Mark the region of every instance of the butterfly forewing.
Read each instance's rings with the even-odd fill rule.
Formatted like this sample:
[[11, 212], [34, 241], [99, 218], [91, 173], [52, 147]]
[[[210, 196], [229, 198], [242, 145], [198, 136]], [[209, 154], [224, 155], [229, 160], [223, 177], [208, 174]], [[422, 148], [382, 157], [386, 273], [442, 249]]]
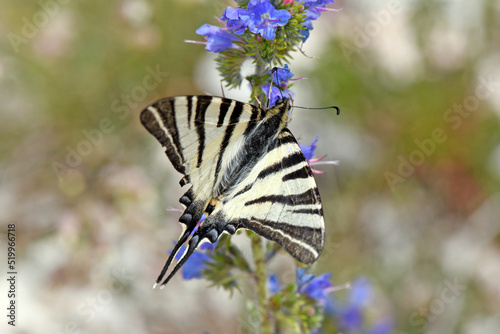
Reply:
[[279, 106], [266, 110], [244, 103], [224, 98], [205, 96], [182, 96], [162, 99], [146, 108], [141, 115], [141, 122], [166, 148], [165, 152], [177, 171], [184, 174], [181, 185], [191, 182], [192, 186], [179, 200], [186, 208], [179, 221], [187, 227], [174, 248], [157, 282], [161, 281], [176, 254], [194, 230], [202, 214], [206, 212], [208, 216], [190, 238], [188, 251], [165, 280], [163, 286], [173, 276], [204, 238], [214, 243], [224, 231], [231, 234], [239, 228], [247, 228], [281, 245], [298, 260], [305, 263], [312, 263], [320, 254], [324, 241], [324, 224], [320, 198], [311, 170], [294, 137], [286, 127], [287, 115], [290, 107], [288, 100], [284, 100]]

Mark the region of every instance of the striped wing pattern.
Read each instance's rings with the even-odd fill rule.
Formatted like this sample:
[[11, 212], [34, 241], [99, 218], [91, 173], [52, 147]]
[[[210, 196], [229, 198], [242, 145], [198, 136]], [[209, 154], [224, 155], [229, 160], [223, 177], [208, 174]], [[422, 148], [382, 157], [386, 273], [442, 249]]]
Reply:
[[[160, 283], [179, 249], [183, 244], [188, 243], [188, 249], [161, 285], [165, 285], [180, 268], [203, 240], [216, 241], [223, 232], [233, 234], [238, 228], [247, 228], [279, 244], [299, 261], [309, 264], [315, 261], [323, 248], [324, 238], [324, 223], [320, 196], [309, 166], [293, 135], [286, 127], [287, 113], [290, 108], [288, 100], [279, 106], [266, 110], [244, 103], [228, 99], [208, 96], [181, 96], [162, 99], [148, 107], [141, 113], [141, 122], [166, 148], [166, 153], [176, 170], [183, 174], [180, 184], [192, 183], [191, 187], [179, 200], [186, 208], [179, 221], [186, 226], [155, 284]], [[203, 213], [208, 217], [195, 229]]]
[[244, 179], [222, 200], [223, 204], [220, 208], [220, 213], [216, 209], [207, 220], [217, 220], [222, 219], [238, 228], [247, 228], [279, 244], [299, 261], [310, 265], [316, 260], [322, 250], [324, 242], [324, 221], [320, 196], [313, 176], [308, 163], [290, 131], [284, 128], [280, 133], [276, 144], [255, 166], [250, 174]]

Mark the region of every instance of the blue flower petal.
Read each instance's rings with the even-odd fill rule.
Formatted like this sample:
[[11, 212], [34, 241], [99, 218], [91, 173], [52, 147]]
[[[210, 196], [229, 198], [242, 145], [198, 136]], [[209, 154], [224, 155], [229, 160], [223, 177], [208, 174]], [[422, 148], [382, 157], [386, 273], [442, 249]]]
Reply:
[[286, 65], [282, 68], [276, 68], [276, 71], [273, 73], [271, 73], [273, 80], [274, 84], [280, 87], [284, 87], [288, 85], [288, 80], [293, 77], [294, 74], [289, 70], [288, 64], [284, 64]]
[[318, 137], [316, 137], [311, 144], [312, 145], [305, 145], [299, 144], [300, 147], [305, 157], [308, 161], [312, 159], [314, 156], [316, 148], [317, 150], [317, 146], [316, 144], [318, 140]]
[[349, 305], [354, 306], [360, 307], [364, 307], [370, 302], [372, 294], [372, 290], [370, 282], [367, 278], [361, 277], [353, 282], [351, 290], [351, 293], [349, 297]]
[[201, 278], [202, 276], [201, 272], [206, 266], [206, 262], [210, 260], [210, 258], [207, 254], [200, 252], [194, 252], [190, 257], [184, 264], [182, 268], [182, 274], [184, 279]]
[[302, 24], [306, 29], [300, 31], [300, 33], [305, 36], [302, 39], [303, 43], [308, 39], [310, 30], [313, 30], [312, 21], [318, 19], [322, 12], [327, 10], [323, 8], [329, 3], [334, 3], [334, 0], [297, 0], [303, 3], [306, 10], [306, 15], [305, 20]]
[[236, 8], [228, 7], [226, 9], [221, 17], [222, 22], [227, 20], [226, 27], [234, 33], [241, 35], [245, 31], [248, 24], [249, 16], [250, 15], [247, 10], [240, 8]]
[[301, 268], [298, 268], [296, 272], [296, 277], [297, 285], [299, 289], [304, 285], [311, 281], [311, 280], [315, 278], [315, 275], [306, 273], [305, 269]]
[[[206, 266], [206, 264], [210, 259], [209, 255], [204, 252], [199, 251], [202, 250], [211, 250], [216, 247], [217, 242], [213, 244], [206, 242], [201, 245], [198, 251], [195, 251], [186, 261], [182, 267], [182, 275], [184, 279], [201, 278], [202, 276], [201, 272]], [[185, 253], [187, 248], [187, 245], [182, 245], [177, 253], [174, 257], [176, 261], [179, 261]]]
[[271, 293], [271, 294], [275, 294], [280, 291], [279, 281], [277, 276], [273, 274], [269, 276], [268, 283], [268, 288]]
[[[288, 90], [281, 90], [277, 87], [273, 85], [272, 84], [269, 100], [269, 106], [270, 108], [274, 106], [277, 100], [281, 98], [292, 98], [294, 95], [294, 93]], [[266, 84], [261, 87], [265, 95], [268, 97], [270, 84]]]
[[238, 38], [227, 31], [215, 26], [205, 24], [196, 30], [197, 34], [204, 36], [207, 41], [206, 50], [213, 52], [220, 52], [225, 50], [233, 46], [232, 42], [238, 39]]
[[317, 300], [317, 302], [323, 305], [325, 304], [329, 296], [329, 291], [332, 286], [330, 281], [331, 273], [327, 273], [317, 277], [310, 281], [309, 283], [302, 287], [301, 292], [305, 292], [308, 296]]
[[207, 251], [211, 251], [214, 250], [218, 243], [220, 239], [217, 239], [217, 241], [213, 243], [207, 242], [203, 243], [199, 248], [201, 250]]
[[361, 327], [363, 323], [363, 316], [361, 310], [357, 307], [349, 307], [342, 313], [340, 326], [348, 332], [353, 331]]
[[292, 16], [288, 11], [283, 9], [277, 11], [274, 7], [268, 0], [257, 1], [250, 1], [247, 12], [249, 13], [248, 24], [248, 29], [255, 34], [259, 34], [267, 40], [274, 40], [277, 27], [286, 25]]

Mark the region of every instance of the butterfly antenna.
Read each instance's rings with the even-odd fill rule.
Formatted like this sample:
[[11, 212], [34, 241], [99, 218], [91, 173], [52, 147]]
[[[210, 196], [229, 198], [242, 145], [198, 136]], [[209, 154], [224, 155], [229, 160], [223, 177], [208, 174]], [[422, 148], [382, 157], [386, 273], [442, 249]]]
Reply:
[[194, 252], [198, 246], [200, 242], [200, 238], [199, 235], [195, 235], [189, 240], [188, 249], [182, 258], [181, 258], [167, 278], [162, 282], [160, 288], [162, 289], [170, 280], [177, 272], [183, 265]]
[[294, 106], [294, 108], [298, 108], [305, 109], [314, 110], [331, 109], [335, 109], [337, 115], [340, 115], [340, 108], [336, 106], [322, 107], [314, 108], [308, 107]]

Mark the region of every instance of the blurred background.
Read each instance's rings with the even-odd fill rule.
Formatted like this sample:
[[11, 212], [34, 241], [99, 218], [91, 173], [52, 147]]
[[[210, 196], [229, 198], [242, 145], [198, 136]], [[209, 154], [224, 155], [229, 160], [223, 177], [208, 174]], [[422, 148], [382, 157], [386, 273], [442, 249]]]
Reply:
[[[18, 287], [18, 315], [16, 328], [7, 325], [3, 315], [2, 333], [237, 333], [246, 327], [245, 300], [238, 292], [231, 298], [226, 292], [208, 287], [204, 280], [184, 281], [179, 274], [164, 291], [151, 289], [170, 247], [181, 231], [177, 213], [165, 209], [180, 209], [178, 176], [154, 138], [140, 124], [138, 115], [146, 105], [161, 97], [183, 94], [222, 94], [212, 57], [201, 45], [187, 44], [183, 40], [203, 40], [194, 31], [204, 23], [215, 24], [225, 8], [234, 2], [206, 0], [174, 1], [123, 0], [119, 1], [9, 0], [0, 3], [0, 165], [1, 268], [6, 274], [7, 224], [16, 224]], [[294, 85], [295, 104], [310, 107], [338, 105], [343, 112], [295, 110], [289, 127], [301, 143], [308, 144], [319, 136], [317, 155], [340, 161], [340, 165], [315, 167], [326, 172], [316, 177], [324, 204], [328, 237], [324, 252], [312, 272], [333, 272], [333, 282], [340, 285], [362, 275], [370, 280], [374, 293], [366, 318], [393, 318], [396, 333], [500, 333], [500, 2], [493, 0], [465, 1], [344, 0], [328, 6], [342, 11], [323, 13], [307, 41], [290, 66], [296, 77], [307, 77]], [[226, 96], [248, 101], [248, 91], [226, 91]], [[7, 281], [0, 279], [0, 295], [6, 306]], [[270, 270], [284, 270], [275, 262]]]

